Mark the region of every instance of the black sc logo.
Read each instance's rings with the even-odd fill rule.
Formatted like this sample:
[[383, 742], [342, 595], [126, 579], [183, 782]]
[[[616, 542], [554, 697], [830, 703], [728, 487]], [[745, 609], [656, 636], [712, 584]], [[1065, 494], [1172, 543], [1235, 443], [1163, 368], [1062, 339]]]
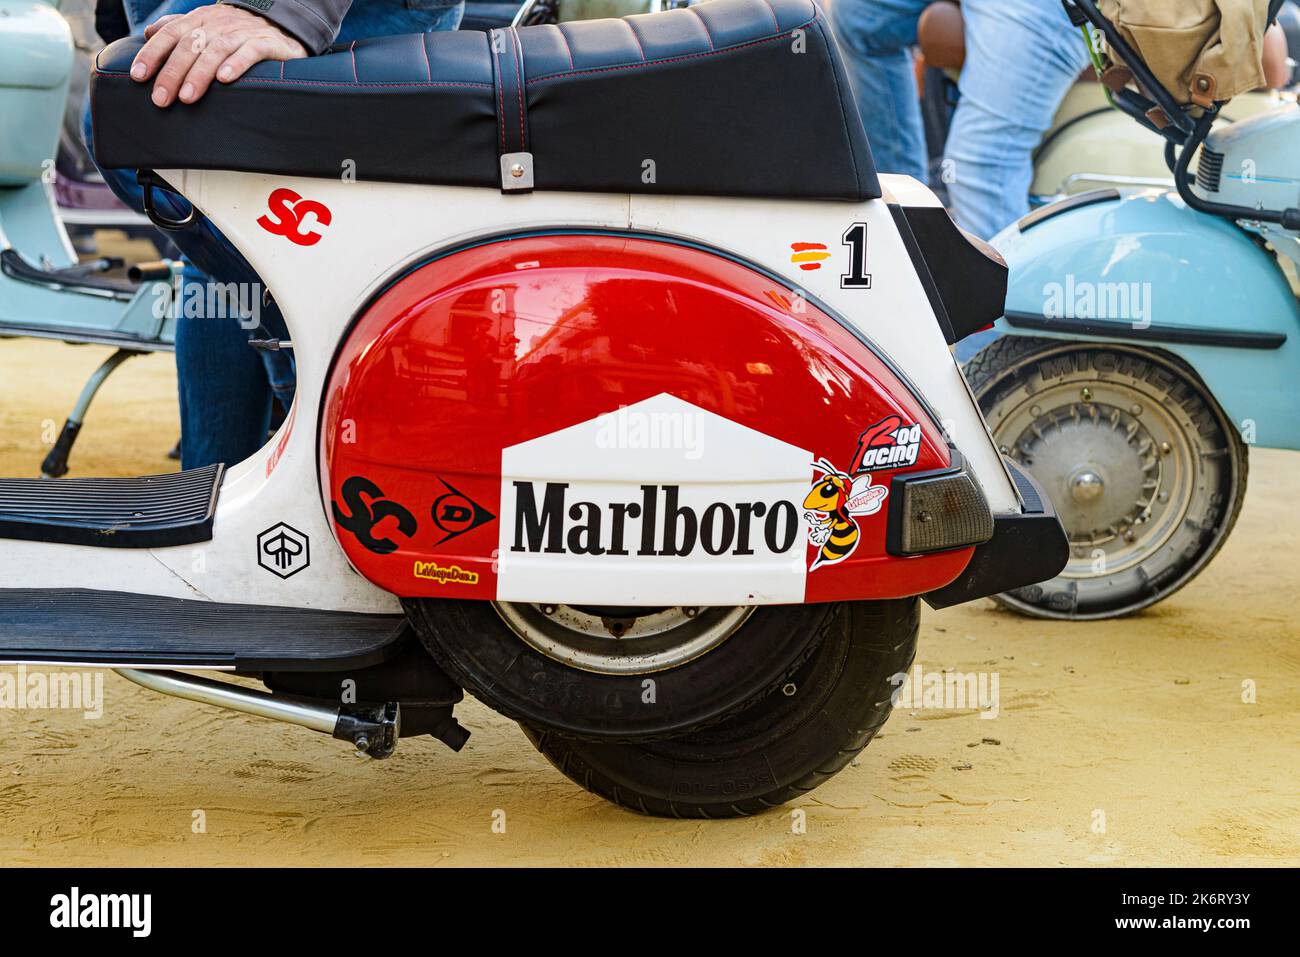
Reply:
[[383, 555], [397, 551], [398, 543], [387, 537], [380, 538], [375, 535], [374, 529], [387, 518], [396, 519], [397, 532], [409, 540], [417, 531], [417, 521], [410, 511], [400, 504], [387, 499], [378, 485], [363, 477], [355, 476], [343, 481], [340, 496], [349, 510], [345, 513], [337, 502], [331, 502], [333, 515], [338, 525], [355, 536], [361, 545], [372, 552]]

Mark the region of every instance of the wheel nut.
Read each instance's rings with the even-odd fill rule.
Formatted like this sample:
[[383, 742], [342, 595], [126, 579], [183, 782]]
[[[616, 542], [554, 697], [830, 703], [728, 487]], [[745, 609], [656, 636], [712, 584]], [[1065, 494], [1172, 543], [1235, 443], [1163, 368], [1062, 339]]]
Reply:
[[542, 613], [547, 616], [551, 616], [555, 614], [556, 610], [556, 605], [542, 605], [541, 608]]
[[797, 693], [797, 688], [796, 684], [792, 682], [787, 682], [782, 688], [782, 693], [788, 697], [793, 696]]
[[683, 607], [683, 613], [689, 618], [693, 618], [697, 616], [699, 611], [698, 607]]

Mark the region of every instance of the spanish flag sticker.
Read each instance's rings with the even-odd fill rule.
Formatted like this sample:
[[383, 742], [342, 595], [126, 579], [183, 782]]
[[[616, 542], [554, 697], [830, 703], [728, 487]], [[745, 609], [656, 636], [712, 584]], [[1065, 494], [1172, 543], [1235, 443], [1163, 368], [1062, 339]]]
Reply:
[[822, 261], [831, 257], [826, 245], [819, 243], [797, 242], [791, 244], [792, 254], [790, 260], [792, 264], [798, 265], [801, 270], [810, 271], [819, 269]]

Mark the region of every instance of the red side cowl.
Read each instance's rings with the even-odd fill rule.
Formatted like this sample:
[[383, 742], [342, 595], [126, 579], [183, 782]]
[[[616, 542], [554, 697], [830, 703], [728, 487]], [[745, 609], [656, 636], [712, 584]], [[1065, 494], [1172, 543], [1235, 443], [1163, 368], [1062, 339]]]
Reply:
[[[322, 429], [325, 495], [340, 543], [361, 575], [397, 595], [622, 604], [691, 604], [871, 599], [924, 593], [952, 581], [971, 558], [970, 548], [904, 559], [885, 554], [888, 478], [950, 464], [937, 428], [884, 362], [842, 325], [767, 276], [705, 250], [670, 242], [602, 235], [536, 236], [479, 246], [429, 262], [390, 287], [355, 324], [329, 377]], [[872, 319], [906, 323], [905, 315]]]

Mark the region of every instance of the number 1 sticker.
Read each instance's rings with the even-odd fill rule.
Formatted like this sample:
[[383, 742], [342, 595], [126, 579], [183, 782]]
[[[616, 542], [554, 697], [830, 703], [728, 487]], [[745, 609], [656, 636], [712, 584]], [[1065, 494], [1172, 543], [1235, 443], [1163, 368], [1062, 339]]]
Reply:
[[848, 246], [850, 251], [850, 259], [849, 272], [841, 274], [840, 285], [842, 289], [871, 289], [872, 275], [866, 272], [867, 223], [858, 222], [851, 225], [842, 235], [842, 244]]

